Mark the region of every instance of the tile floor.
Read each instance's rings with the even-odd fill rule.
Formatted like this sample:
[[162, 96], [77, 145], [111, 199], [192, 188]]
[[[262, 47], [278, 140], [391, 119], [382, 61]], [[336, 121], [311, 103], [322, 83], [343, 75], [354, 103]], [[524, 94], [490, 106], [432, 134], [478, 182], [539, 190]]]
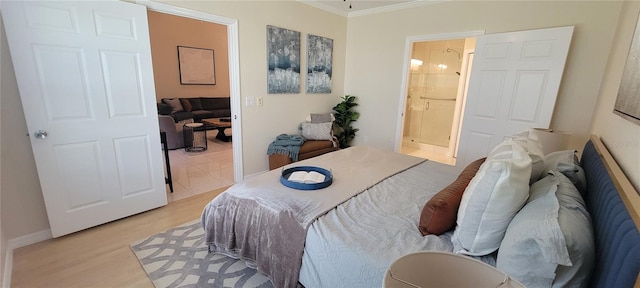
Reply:
[[455, 165], [455, 158], [447, 156], [446, 149], [447, 148], [428, 145], [423, 145], [427, 147], [419, 147], [411, 143], [407, 143], [405, 140], [401, 148], [401, 153], [417, 157], [423, 158], [442, 163], [449, 165]]
[[234, 184], [234, 180], [232, 142], [224, 142], [217, 139], [213, 136], [208, 135], [208, 147], [207, 151], [199, 152], [186, 152], [182, 149], [170, 150], [169, 154], [173, 183], [173, 193], [170, 194], [169, 185], [166, 185], [167, 197], [169, 202], [185, 198]]

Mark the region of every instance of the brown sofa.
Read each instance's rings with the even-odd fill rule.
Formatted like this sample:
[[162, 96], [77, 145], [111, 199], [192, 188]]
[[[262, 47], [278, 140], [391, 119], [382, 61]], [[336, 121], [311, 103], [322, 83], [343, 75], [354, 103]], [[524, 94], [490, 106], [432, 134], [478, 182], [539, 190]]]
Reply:
[[[335, 151], [339, 149], [337, 145], [334, 145], [334, 142], [329, 140], [307, 140], [300, 148], [298, 156], [298, 160], [303, 160], [324, 154], [330, 152]], [[288, 164], [293, 163], [292, 159], [288, 156], [283, 154], [273, 154], [269, 156], [269, 169], [272, 170], [284, 166]]]

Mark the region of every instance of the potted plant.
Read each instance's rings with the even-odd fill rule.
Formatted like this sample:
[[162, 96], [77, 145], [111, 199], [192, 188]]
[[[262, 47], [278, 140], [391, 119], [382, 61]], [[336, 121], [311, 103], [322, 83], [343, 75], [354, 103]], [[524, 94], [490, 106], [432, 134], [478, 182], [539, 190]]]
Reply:
[[333, 129], [334, 136], [338, 139], [340, 148], [345, 148], [350, 147], [350, 144], [359, 129], [351, 127], [351, 123], [355, 121], [359, 118], [359, 113], [352, 109], [359, 104], [356, 103], [356, 97], [351, 95], [346, 95], [340, 99], [343, 100], [335, 106], [333, 108], [335, 119]]

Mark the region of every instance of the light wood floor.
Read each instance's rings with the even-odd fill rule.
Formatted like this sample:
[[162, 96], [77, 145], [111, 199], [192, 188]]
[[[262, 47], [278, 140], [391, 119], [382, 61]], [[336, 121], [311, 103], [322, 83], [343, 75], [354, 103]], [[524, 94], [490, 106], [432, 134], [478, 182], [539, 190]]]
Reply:
[[204, 207], [209, 201], [226, 189], [226, 187], [173, 202], [166, 206], [86, 230], [58, 238], [52, 239], [14, 250], [11, 288], [26, 287], [154, 287], [129, 247], [130, 243], [190, 221], [199, 218]]

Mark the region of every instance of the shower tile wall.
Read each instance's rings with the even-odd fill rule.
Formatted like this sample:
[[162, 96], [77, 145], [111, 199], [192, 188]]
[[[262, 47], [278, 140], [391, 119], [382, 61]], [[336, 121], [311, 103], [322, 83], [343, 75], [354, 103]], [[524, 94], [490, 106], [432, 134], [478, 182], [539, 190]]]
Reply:
[[409, 92], [407, 117], [408, 125], [405, 125], [404, 135], [409, 141], [445, 147], [449, 146], [449, 140], [454, 114], [455, 102], [459, 80], [459, 74], [461, 67], [461, 60], [465, 39], [455, 40], [420, 42], [413, 43], [412, 59], [422, 60], [422, 65], [412, 65], [409, 83]]

